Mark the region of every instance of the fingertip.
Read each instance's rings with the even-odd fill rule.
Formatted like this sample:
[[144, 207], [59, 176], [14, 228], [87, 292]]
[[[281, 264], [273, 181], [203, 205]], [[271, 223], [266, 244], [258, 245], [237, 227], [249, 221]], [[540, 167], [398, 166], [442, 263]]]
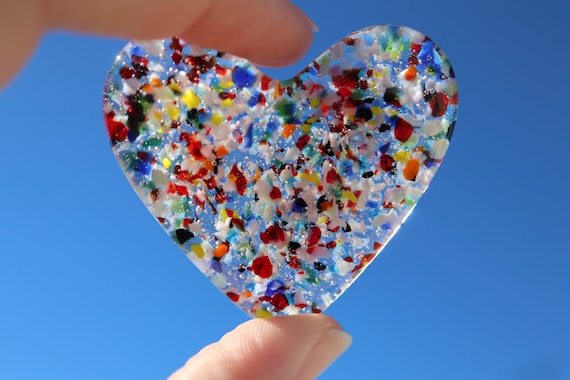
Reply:
[[298, 375], [294, 378], [297, 380], [310, 380], [314, 379], [322, 373], [343, 353], [349, 348], [352, 342], [352, 336], [342, 330], [333, 328], [327, 331], [314, 345], [298, 370]]
[[351, 342], [351, 337], [345, 333], [334, 319], [324, 315], [299, 315], [253, 320], [246, 322], [224, 336], [220, 341], [205, 348], [187, 362], [185, 366], [174, 374], [171, 380], [194, 379], [247, 379], [298, 380], [313, 379], [321, 373], [343, 352], [348, 348]]
[[214, 1], [204, 11], [201, 16], [181, 34], [182, 38], [191, 43], [229, 53], [245, 58], [261, 66], [270, 67], [278, 67], [292, 64], [304, 55], [311, 45], [313, 38], [313, 23], [301, 10], [287, 0], [276, 0], [269, 2], [265, 0], [249, 0], [246, 2], [235, 1], [230, 9], [225, 2]]

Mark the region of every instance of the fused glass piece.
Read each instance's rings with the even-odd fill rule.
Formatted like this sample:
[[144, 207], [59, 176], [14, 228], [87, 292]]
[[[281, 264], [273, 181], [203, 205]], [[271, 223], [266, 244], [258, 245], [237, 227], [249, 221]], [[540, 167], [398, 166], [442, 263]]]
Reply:
[[166, 232], [203, 274], [243, 311], [253, 317], [321, 312], [340, 296], [374, 260], [411, 213], [443, 161], [455, 124], [458, 96], [455, 75], [447, 57], [434, 42], [421, 33], [405, 27], [375, 26], [353, 33], [329, 49], [295, 77], [281, 82], [265, 75], [247, 60], [217, 51], [195, 48], [178, 39], [131, 42], [122, 50], [108, 76], [104, 97], [104, 114], [112, 148], [131, 185]]

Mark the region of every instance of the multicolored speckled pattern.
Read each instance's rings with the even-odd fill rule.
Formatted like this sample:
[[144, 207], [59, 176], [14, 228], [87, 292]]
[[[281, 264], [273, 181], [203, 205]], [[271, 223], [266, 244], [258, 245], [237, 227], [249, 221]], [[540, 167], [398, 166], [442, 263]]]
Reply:
[[333, 46], [293, 79], [285, 81], [271, 80], [246, 60], [219, 52], [194, 48], [177, 39], [128, 43], [111, 69], [105, 88], [104, 109], [108, 133], [116, 157], [139, 196], [156, 219], [202, 273], [234, 303], [250, 315], [259, 317], [321, 312], [337, 299], [375, 258], [408, 217], [432, 179], [446, 153], [455, 124], [458, 96], [454, 73], [446, 56], [427, 36], [406, 27], [376, 26], [354, 33]]

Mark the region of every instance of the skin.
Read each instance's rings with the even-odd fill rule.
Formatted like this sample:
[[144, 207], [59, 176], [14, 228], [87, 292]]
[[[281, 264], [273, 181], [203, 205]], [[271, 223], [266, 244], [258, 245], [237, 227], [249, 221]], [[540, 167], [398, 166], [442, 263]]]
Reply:
[[[262, 66], [275, 67], [292, 63], [304, 54], [312, 42], [312, 23], [301, 11], [286, 0], [234, 0], [230, 3], [226, 1], [198, 0], [185, 1], [165, 0], [159, 2], [148, 0], [106, 0], [88, 1], [66, 0], [3, 0], [0, 4], [0, 34], [3, 38], [3, 50], [11, 54], [2, 54], [2, 69], [0, 73], [0, 84], [5, 85], [18, 71], [28, 58], [44, 32], [56, 29], [64, 29], [83, 33], [130, 38], [161, 38], [177, 35], [194, 44], [232, 53], [244, 57]], [[287, 25], [284, 30], [277, 25]], [[212, 24], [223, 27], [212, 28]]]
[[[312, 30], [317, 30], [307, 16], [287, 0], [189, 0], [185, 1], [165, 0], [159, 2], [147, 0], [104, 0], [90, 1], [68, 0], [1, 0], [0, 5], [0, 39], [4, 42], [0, 74], [0, 89], [5, 87], [24, 65], [44, 32], [60, 29], [83, 33], [129, 38], [160, 38], [177, 35], [192, 43], [245, 57], [259, 65], [271, 67], [282, 66], [292, 63], [305, 53], [312, 41]], [[323, 315], [301, 315], [251, 320], [242, 324], [216, 342], [204, 348], [171, 376], [170, 380], [201, 379], [241, 379], [306, 380], [313, 379], [325, 370], [351, 344], [351, 339], [332, 318]], [[212, 25], [222, 26], [215, 29]]]

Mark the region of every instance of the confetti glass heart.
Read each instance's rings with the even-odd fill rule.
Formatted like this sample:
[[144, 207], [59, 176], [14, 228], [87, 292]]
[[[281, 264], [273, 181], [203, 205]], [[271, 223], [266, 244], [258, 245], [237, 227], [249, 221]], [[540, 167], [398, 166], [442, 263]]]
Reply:
[[279, 81], [267, 77], [246, 60], [220, 52], [190, 47], [178, 39], [132, 42], [122, 50], [109, 74], [103, 99], [106, 123], [113, 150], [130, 182], [152, 214], [198, 269], [233, 302], [253, 317], [321, 312], [350, 286], [402, 225], [431, 181], [446, 152], [455, 123], [458, 95], [453, 71], [444, 53], [425, 35], [405, 27], [375, 26], [356, 32], [336, 44], [291, 80]]

